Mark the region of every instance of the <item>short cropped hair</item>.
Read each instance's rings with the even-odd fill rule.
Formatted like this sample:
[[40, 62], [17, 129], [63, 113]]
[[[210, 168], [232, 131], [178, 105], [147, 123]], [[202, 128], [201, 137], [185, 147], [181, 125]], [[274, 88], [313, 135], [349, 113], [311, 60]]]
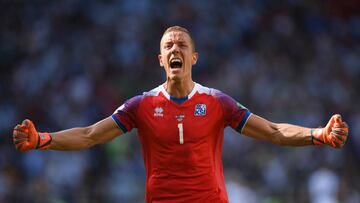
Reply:
[[186, 28], [179, 26], [170, 26], [172, 27], [168, 27], [164, 32], [161, 38], [162, 39], [165, 34], [169, 32], [176, 31], [184, 32], [184, 33], [188, 34], [188, 35], [190, 38], [193, 50], [194, 52], [195, 50], [195, 43], [191, 34]]

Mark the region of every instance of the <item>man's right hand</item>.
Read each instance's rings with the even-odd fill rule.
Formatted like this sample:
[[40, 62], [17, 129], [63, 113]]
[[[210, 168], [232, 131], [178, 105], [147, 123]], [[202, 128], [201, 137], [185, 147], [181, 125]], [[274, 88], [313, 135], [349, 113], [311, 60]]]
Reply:
[[313, 144], [318, 145], [329, 145], [334, 148], [342, 148], [345, 143], [347, 139], [349, 131], [349, 129], [348, 125], [344, 122], [339, 114], [337, 114], [332, 116], [327, 125], [323, 128], [321, 128], [313, 129], [311, 133], [312, 137]]
[[16, 125], [13, 131], [13, 141], [16, 147], [16, 149], [22, 152], [26, 152], [32, 149], [36, 149], [45, 150], [49, 149], [52, 139], [49, 133], [41, 133], [37, 132], [37, 131], [33, 123], [33, 122], [28, 119], [26, 119], [20, 125]]

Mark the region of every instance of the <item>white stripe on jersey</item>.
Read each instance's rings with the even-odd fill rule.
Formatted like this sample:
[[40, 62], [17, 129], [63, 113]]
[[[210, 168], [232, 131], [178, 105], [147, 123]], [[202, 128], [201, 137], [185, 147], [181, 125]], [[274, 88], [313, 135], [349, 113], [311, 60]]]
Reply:
[[[200, 94], [204, 94], [211, 95], [215, 92], [214, 90], [216, 89], [209, 88], [201, 85], [195, 82], [194, 88], [192, 90], [188, 96], [188, 100], [189, 99], [193, 96], [194, 96], [197, 91]], [[158, 96], [161, 91], [165, 97], [170, 100], [170, 96], [166, 90], [165, 89], [164, 85], [163, 84], [153, 89], [148, 92], [144, 92], [143, 95], [150, 96]]]

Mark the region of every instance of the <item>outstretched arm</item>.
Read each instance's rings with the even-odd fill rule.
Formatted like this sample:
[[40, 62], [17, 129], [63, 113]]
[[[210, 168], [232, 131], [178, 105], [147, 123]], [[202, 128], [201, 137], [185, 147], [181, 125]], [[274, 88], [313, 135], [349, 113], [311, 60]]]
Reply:
[[329, 145], [335, 148], [339, 148], [343, 146], [347, 138], [348, 132], [348, 128], [347, 123], [343, 122], [340, 115], [334, 115], [330, 120], [326, 127], [322, 128], [313, 129], [290, 124], [282, 123], [274, 123], [267, 120], [256, 115], [252, 114], [249, 118], [247, 122], [242, 131], [243, 134], [257, 139], [270, 141], [275, 144], [293, 146], [302, 146], [315, 144], [318, 145], [323, 145], [321, 144]]
[[110, 116], [92, 125], [85, 127], [73, 128], [57, 132], [51, 133], [43, 133], [37, 132], [35, 127], [33, 123], [29, 120], [24, 120], [22, 124], [18, 125], [14, 128], [13, 137], [14, 144], [15, 144], [17, 149], [23, 152], [33, 149], [40, 149], [47, 150], [45, 149], [62, 150], [78, 150], [88, 148], [97, 144], [102, 144], [107, 142], [111, 140], [117, 136], [123, 133], [112, 119]]
[[50, 133], [52, 138], [52, 142], [49, 149], [58, 150], [77, 150], [91, 147], [97, 144], [103, 144], [122, 134], [123, 133], [120, 129], [112, 119], [113, 118], [109, 117], [96, 123], [90, 126], [81, 128], [74, 128], [54, 133]]

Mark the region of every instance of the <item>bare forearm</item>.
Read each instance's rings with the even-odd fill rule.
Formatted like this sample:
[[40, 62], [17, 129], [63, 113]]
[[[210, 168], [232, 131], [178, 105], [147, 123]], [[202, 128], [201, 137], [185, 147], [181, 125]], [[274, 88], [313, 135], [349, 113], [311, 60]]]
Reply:
[[294, 146], [299, 146], [312, 145], [311, 130], [310, 128], [307, 128], [290, 124], [280, 123], [282, 124], [274, 124], [275, 129], [274, 132], [275, 133], [272, 137], [272, 141], [277, 144], [281, 145]]
[[88, 148], [94, 145], [96, 143], [88, 136], [90, 133], [90, 128], [86, 127], [82, 128], [72, 128], [70, 129], [52, 133], [49, 134], [52, 136], [52, 140], [51, 144], [50, 149], [57, 150], [78, 150]]

